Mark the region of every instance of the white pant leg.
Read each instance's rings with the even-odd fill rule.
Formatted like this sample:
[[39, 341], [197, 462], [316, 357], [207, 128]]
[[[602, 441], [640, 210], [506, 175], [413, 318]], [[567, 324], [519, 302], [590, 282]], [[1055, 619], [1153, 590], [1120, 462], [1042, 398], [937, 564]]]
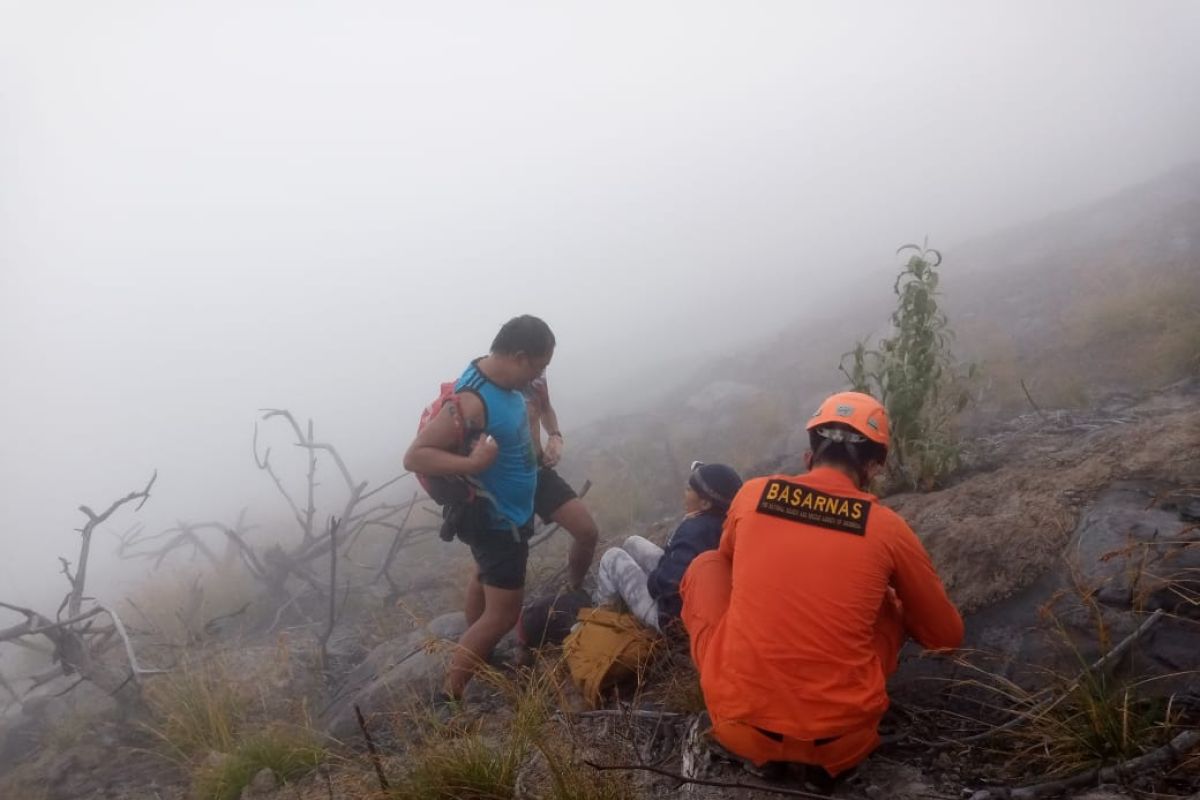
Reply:
[[597, 602], [605, 602], [615, 597], [622, 599], [636, 618], [644, 624], [658, 631], [658, 610], [656, 601], [650, 596], [647, 587], [647, 574], [627, 551], [611, 547], [601, 557], [597, 572]]
[[627, 538], [621, 548], [630, 555], [638, 565], [647, 575], [655, 569], [664, 554], [663, 548], [641, 536], [634, 535]]

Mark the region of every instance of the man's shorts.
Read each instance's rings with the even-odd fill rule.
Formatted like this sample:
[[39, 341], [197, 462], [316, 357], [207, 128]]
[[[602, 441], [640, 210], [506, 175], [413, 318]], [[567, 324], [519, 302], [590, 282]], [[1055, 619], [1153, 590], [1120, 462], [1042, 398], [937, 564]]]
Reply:
[[541, 518], [543, 522], [548, 524], [552, 515], [567, 502], [577, 497], [576, 493], [568, 483], [551, 467], [541, 466], [538, 471], [534, 506], [536, 514]]
[[484, 585], [506, 590], [516, 590], [524, 587], [529, 549], [529, 540], [533, 532], [533, 519], [518, 529], [519, 541], [515, 539], [512, 529], [482, 531], [469, 537], [468, 543], [473, 557], [478, 567], [479, 580]]

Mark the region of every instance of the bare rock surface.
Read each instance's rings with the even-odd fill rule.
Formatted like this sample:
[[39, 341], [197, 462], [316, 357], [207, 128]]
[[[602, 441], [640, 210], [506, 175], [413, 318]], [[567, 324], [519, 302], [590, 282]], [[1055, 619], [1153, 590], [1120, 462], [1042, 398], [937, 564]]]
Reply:
[[366, 718], [393, 708], [406, 697], [432, 695], [443, 676], [447, 661], [448, 647], [467, 628], [463, 612], [452, 612], [433, 619], [422, 629], [413, 632], [406, 637], [380, 644], [341, 682], [321, 715], [321, 725], [330, 736], [347, 742], [359, 736], [355, 705]]
[[967, 612], [1007, 599], [1059, 565], [1086, 505], [1114, 482], [1146, 480], [1182, 489], [1200, 487], [1200, 389], [1190, 384], [1176, 392], [1158, 395], [1138, 405], [1119, 407], [1089, 415], [1067, 414], [1026, 415], [974, 443], [969, 453], [977, 466], [952, 486], [932, 493], [898, 495], [887, 500], [920, 534], [954, 600]]

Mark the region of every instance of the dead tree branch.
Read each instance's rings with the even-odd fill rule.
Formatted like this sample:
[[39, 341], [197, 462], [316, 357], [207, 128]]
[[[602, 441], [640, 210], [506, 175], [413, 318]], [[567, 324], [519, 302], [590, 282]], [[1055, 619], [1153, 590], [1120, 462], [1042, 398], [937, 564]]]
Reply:
[[330, 542], [330, 578], [329, 601], [329, 617], [326, 629], [320, 640], [322, 664], [326, 663], [328, 659], [327, 644], [335, 626], [337, 597], [336, 588], [336, 578], [338, 551], [336, 539], [340, 522], [337, 517], [331, 517], [328, 524], [328, 535]]
[[68, 614], [72, 617], [79, 615], [85, 584], [91, 537], [96, 527], [104, 522], [123, 505], [136, 500], [140, 500], [134, 510], [140, 510], [149, 497], [151, 489], [157, 478], [157, 470], [155, 470], [147, 484], [140, 492], [133, 492], [113, 502], [104, 512], [97, 514], [84, 504], [78, 508], [89, 520], [80, 531], [82, 540], [76, 575], [71, 581], [72, 589], [68, 606]]
[[[418, 494], [414, 492], [413, 497], [408, 506], [407, 512], [400, 525], [395, 528], [396, 532], [383, 563], [372, 582], [373, 585], [382, 577], [388, 574], [393, 560], [407, 538], [405, 529], [418, 500]], [[390, 527], [387, 523], [378, 522], [374, 524]]]
[[1136, 641], [1166, 616], [1164, 609], [1158, 609], [1143, 621], [1141, 625], [1104, 655], [1079, 674], [1068, 687], [1053, 698], [1027, 712], [1022, 713], [1007, 722], [977, 734], [934, 743], [934, 749], [942, 749], [983, 740], [1016, 727], [1031, 718], [1049, 712], [1071, 696], [1074, 692], [1089, 675], [1105, 672], [1119, 660], [1132, 646]]
[[[257, 447], [258, 433], [258, 425], [256, 421], [254, 428], [253, 442], [252, 443], [255, 462], [257, 467], [268, 474], [287, 503], [292, 512], [294, 517], [304, 533], [306, 541], [311, 539], [311, 520], [302, 513], [286, 489], [271, 465], [270, 460], [271, 450], [268, 446], [260, 460]], [[290, 421], [298, 436], [302, 440], [298, 427], [289, 413], [275, 410], [268, 410], [262, 420], [267, 420], [274, 416], [285, 416]]]
[[140, 675], [161, 674], [167, 670], [143, 668], [139, 665], [131, 642], [121, 619], [113, 610], [102, 604], [97, 604], [97, 608], [107, 614], [112, 619], [114, 626], [124, 645], [127, 658], [130, 665], [132, 678], [135, 683], [140, 683]]
[[1047, 416], [1034, 400], [1023, 378], [1020, 381], [1020, 385], [1029, 404], [1038, 415], [1040, 419], [1044, 422], [1048, 420]]
[[[60, 557], [61, 571], [72, 587], [58, 609], [54, 621], [31, 609], [0, 602], [0, 607], [24, 615], [25, 622], [0, 631], [0, 642], [27, 646], [31, 637], [45, 637], [53, 647], [52, 657], [58, 662], [44, 674], [32, 676], [33, 689], [63, 674], [75, 674], [94, 683], [101, 689], [126, 700], [140, 696], [140, 690], [131, 694], [122, 690], [131, 681], [117, 672], [101, 658], [114, 636], [119, 636], [124, 643], [135, 687], [140, 675], [158, 671], [143, 669], [139, 665], [127, 632], [120, 618], [110, 609], [100, 603], [84, 612], [82, 606], [85, 600], [92, 600], [84, 595], [91, 539], [95, 530], [123, 506], [137, 500], [137, 510], [148, 500], [157, 476], [156, 470], [144, 488], [117, 499], [99, 514], [85, 505], [78, 508], [88, 519], [81, 530], [81, 550], [75, 574], [71, 573], [69, 561]], [[96, 627], [94, 617], [106, 612], [113, 621], [112, 626]], [[62, 619], [63, 609], [67, 609], [67, 619]]]
[[99, 608], [88, 611], [68, 620], [57, 622], [52, 622], [39, 614], [35, 615], [38, 626], [32, 627], [33, 619], [17, 626], [0, 631], [0, 643], [28, 636], [45, 635], [70, 627], [101, 613]]
[[970, 800], [1030, 800], [1057, 795], [1070, 789], [1102, 783], [1114, 783], [1140, 773], [1154, 770], [1163, 771], [1200, 744], [1200, 730], [1189, 730], [1178, 734], [1166, 744], [1143, 755], [1111, 766], [1093, 769], [1061, 779], [1019, 788], [996, 787], [978, 791], [970, 796]]
[[364, 717], [358, 705], [355, 703], [354, 708], [357, 721], [366, 743], [371, 760], [375, 770], [378, 781], [382, 791], [386, 793], [390, 790], [389, 784], [383, 769], [381, 760], [374, 742], [369, 731]]

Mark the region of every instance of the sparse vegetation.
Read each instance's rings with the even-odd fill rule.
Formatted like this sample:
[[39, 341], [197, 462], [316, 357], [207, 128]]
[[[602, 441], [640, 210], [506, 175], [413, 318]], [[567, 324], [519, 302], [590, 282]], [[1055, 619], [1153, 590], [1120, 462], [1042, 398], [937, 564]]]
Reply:
[[193, 780], [193, 792], [196, 800], [238, 800], [243, 790], [262, 769], [270, 769], [279, 783], [292, 782], [310, 773], [328, 757], [326, 751], [309, 731], [279, 726], [270, 727], [239, 742], [226, 757], [217, 759], [215, 763], [202, 765], [196, 770]]
[[891, 318], [892, 336], [881, 338], [875, 350], [860, 340], [853, 350], [843, 356], [841, 368], [855, 390], [871, 394], [886, 406], [891, 424], [891, 461], [909, 488], [930, 487], [958, 466], [960, 452], [952, 417], [966, 405], [969, 397], [960, 384], [974, 373], [973, 365], [960, 375], [951, 350], [952, 333], [947, 318], [938, 303], [938, 270], [943, 257], [936, 249], [906, 244], [898, 252], [912, 251], [893, 286], [899, 302]]
[[488, 741], [478, 730], [460, 736], [444, 731], [430, 736], [408, 757], [411, 766], [391, 795], [395, 800], [504, 800], [512, 797], [518, 768], [525, 753], [526, 740], [516, 734], [505, 740]]
[[224, 664], [218, 659], [189, 659], [182, 662], [177, 670], [154, 681], [147, 687], [146, 700], [154, 718], [147, 728], [162, 744], [168, 754], [182, 761], [205, 756], [210, 752], [227, 753], [233, 751], [237, 730], [245, 714], [246, 698], [239, 695]]
[[620, 775], [600, 773], [577, 763], [565, 745], [543, 741], [538, 743], [539, 752], [544, 757], [551, 779], [550, 791], [546, 796], [554, 800], [636, 800], [644, 796], [628, 778]]
[[1005, 729], [981, 745], [1002, 763], [1002, 774], [1021, 779], [1022, 775], [1054, 778], [1075, 774], [1094, 767], [1126, 761], [1146, 753], [1166, 743], [1179, 732], [1184, 721], [1181, 709], [1174, 705], [1173, 699], [1153, 695], [1150, 680], [1120, 680], [1097, 670], [1085, 670], [1080, 676], [1048, 670], [1042, 673], [1036, 689], [1027, 688], [998, 673], [970, 667], [978, 677], [962, 683], [981, 689], [987, 699], [981, 705], [1005, 717]]

